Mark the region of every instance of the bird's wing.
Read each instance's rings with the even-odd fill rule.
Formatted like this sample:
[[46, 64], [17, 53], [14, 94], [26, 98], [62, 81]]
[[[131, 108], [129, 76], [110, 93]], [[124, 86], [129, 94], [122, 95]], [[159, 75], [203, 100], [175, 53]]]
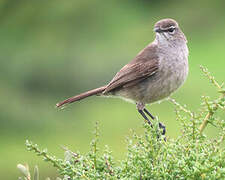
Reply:
[[142, 80], [151, 76], [157, 72], [158, 66], [158, 57], [156, 51], [156, 45], [151, 44], [148, 46], [137, 55], [136, 58], [122, 68], [115, 76], [107, 86], [104, 92], [102, 93], [106, 93], [116, 88], [123, 87], [128, 87], [132, 85], [134, 85]]

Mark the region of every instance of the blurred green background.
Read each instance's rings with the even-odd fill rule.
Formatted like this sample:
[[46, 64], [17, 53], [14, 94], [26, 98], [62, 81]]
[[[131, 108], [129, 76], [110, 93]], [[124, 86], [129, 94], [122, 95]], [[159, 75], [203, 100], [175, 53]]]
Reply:
[[[88, 150], [95, 121], [99, 121], [101, 130], [100, 149], [107, 143], [113, 152], [116, 161], [124, 157], [126, 148], [125, 137], [130, 134], [130, 129], [134, 129], [141, 134], [143, 120], [135, 109], [135, 105], [116, 99], [92, 97], [72, 105], [61, 111], [55, 109], [55, 104], [59, 101], [76, 94], [105, 84], [110, 81], [117, 71], [134, 57], [143, 48], [154, 39], [153, 26], [156, 21], [169, 17], [177, 20], [188, 39], [190, 54], [189, 58], [190, 68], [189, 76], [183, 87], [172, 96], [182, 104], [186, 104], [193, 110], [199, 107], [200, 95], [214, 95], [215, 90], [202, 75], [199, 69], [199, 65], [204, 65], [211, 71], [220, 82], [224, 80], [225, 74], [225, 1], [220, 0], [214, 1], [207, 0], [193, 1], [135, 0], [112, 1], [94, 0], [90, 1], [80, 0], [73, 1], [51, 0], [32, 0], [28, 1], [22, 0], [1, 0], [0, 5], [0, 99], [0, 179], [14, 179], [20, 175], [15, 166], [19, 163], [28, 163], [32, 167], [36, 164], [40, 166], [41, 178], [48, 176], [56, 177], [57, 173], [52, 167], [33, 154], [25, 150], [24, 140], [28, 139], [45, 147], [53, 154], [63, 158], [63, 152], [59, 145], [66, 145], [72, 150], [84, 153]], [[175, 137], [179, 135], [179, 125], [175, 119], [174, 107], [169, 102], [165, 101], [160, 104], [154, 104], [149, 108], [153, 114], [158, 116], [167, 127], [168, 136]], [[217, 132], [215, 128], [207, 128], [207, 132], [211, 135]]]

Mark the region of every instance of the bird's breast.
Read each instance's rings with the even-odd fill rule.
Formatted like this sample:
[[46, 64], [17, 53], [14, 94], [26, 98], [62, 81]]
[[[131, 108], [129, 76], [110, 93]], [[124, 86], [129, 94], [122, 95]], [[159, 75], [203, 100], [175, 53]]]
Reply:
[[144, 99], [145, 103], [149, 103], [160, 100], [167, 97], [172, 93], [175, 91], [183, 84], [187, 77], [188, 73], [188, 51], [184, 48], [182, 49], [177, 49], [173, 51], [159, 53], [159, 68], [157, 72], [154, 77], [148, 79], [144, 84], [148, 84], [146, 91], [146, 95]]

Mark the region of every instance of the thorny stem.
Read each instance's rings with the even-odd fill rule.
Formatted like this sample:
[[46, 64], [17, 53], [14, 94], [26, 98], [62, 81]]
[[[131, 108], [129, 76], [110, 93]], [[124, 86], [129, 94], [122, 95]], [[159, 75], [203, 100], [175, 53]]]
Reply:
[[208, 69], [202, 66], [200, 66], [200, 68], [205, 75], [206, 76], [207, 76], [210, 81], [220, 90], [222, 90], [222, 86], [220, 85], [219, 84], [211, 74], [210, 76], [210, 72], [207, 70]]
[[37, 146], [38, 145], [33, 145], [31, 142], [27, 141], [26, 140], [26, 145], [28, 149], [29, 150], [31, 151], [32, 150], [36, 153], [43, 156], [45, 159], [49, 161], [56, 167], [60, 170], [63, 171], [63, 167], [57, 163], [56, 163], [54, 158], [48, 155], [45, 151], [41, 151]]
[[61, 146], [61, 148], [65, 151], [66, 151], [70, 152], [73, 156], [77, 158], [79, 155], [76, 153], [70, 150], [66, 147], [65, 146]]
[[209, 118], [214, 114], [212, 112], [208, 112], [203, 121], [199, 128], [200, 132], [201, 133], [202, 133], [206, 126], [207, 126]]
[[[216, 103], [215, 106], [213, 109], [213, 111], [208, 105], [208, 112], [199, 128], [200, 133], [202, 133], [206, 127], [208, 123], [210, 118], [214, 115], [215, 111], [218, 109], [218, 105]], [[219, 84], [212, 75], [211, 76], [207, 69], [201, 66], [200, 67], [203, 72], [215, 86], [216, 87], [217, 87], [222, 94], [220, 97], [221, 98], [223, 98], [225, 95], [223, 88], [222, 90], [222, 85], [219, 85]], [[185, 112], [190, 115], [191, 118], [194, 118], [194, 113], [193, 113], [189, 110], [187, 109], [183, 106], [178, 103], [173, 99], [169, 97], [168, 100], [169, 100], [178, 107], [179, 107], [179, 109]]]
[[[211, 110], [209, 106], [208, 107], [208, 111], [209, 111], [205, 117], [202, 123], [199, 128], [201, 134], [206, 127], [208, 123], [210, 118], [214, 115], [215, 111], [218, 109], [218, 105], [216, 104], [215, 103], [215, 107], [213, 111]], [[221, 98], [225, 96], [225, 93], [223, 93], [222, 88], [223, 85], [219, 85], [219, 84], [212, 75], [211, 76], [207, 69], [202, 66], [200, 66], [200, 68], [205, 75], [205, 76], [209, 77], [208, 78], [219, 90], [220, 91], [222, 92], [222, 95], [220, 96]]]
[[185, 108], [185, 107], [181, 105], [173, 99], [169, 97], [168, 100], [172, 102], [172, 103], [178, 107], [179, 107], [179, 109], [185, 112], [190, 115], [191, 118], [194, 118], [194, 113], [193, 113], [189, 110]]

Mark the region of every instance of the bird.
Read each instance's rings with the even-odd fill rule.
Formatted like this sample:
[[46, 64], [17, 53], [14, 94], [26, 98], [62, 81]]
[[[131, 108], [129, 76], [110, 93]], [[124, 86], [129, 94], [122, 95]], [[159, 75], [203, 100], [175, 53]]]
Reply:
[[[152, 126], [152, 124], [147, 115], [153, 120], [156, 118], [146, 109], [146, 105], [162, 100], [168, 97], [180, 87], [185, 81], [188, 75], [188, 54], [189, 54], [186, 37], [175, 20], [170, 18], [165, 19], [162, 19], [155, 23], [154, 27], [155, 37], [154, 41], [150, 43], [142, 50], [138, 53], [136, 57], [118, 71], [112, 80], [106, 85], [69, 98], [56, 104], [57, 107], [61, 107], [67, 104], [75, 102], [94, 95], [110, 97], [113, 96], [120, 97], [123, 99], [136, 103], [136, 108], [143, 118]], [[165, 135], [166, 131], [166, 126], [159, 122], [159, 126], [162, 130], [162, 134]]]

